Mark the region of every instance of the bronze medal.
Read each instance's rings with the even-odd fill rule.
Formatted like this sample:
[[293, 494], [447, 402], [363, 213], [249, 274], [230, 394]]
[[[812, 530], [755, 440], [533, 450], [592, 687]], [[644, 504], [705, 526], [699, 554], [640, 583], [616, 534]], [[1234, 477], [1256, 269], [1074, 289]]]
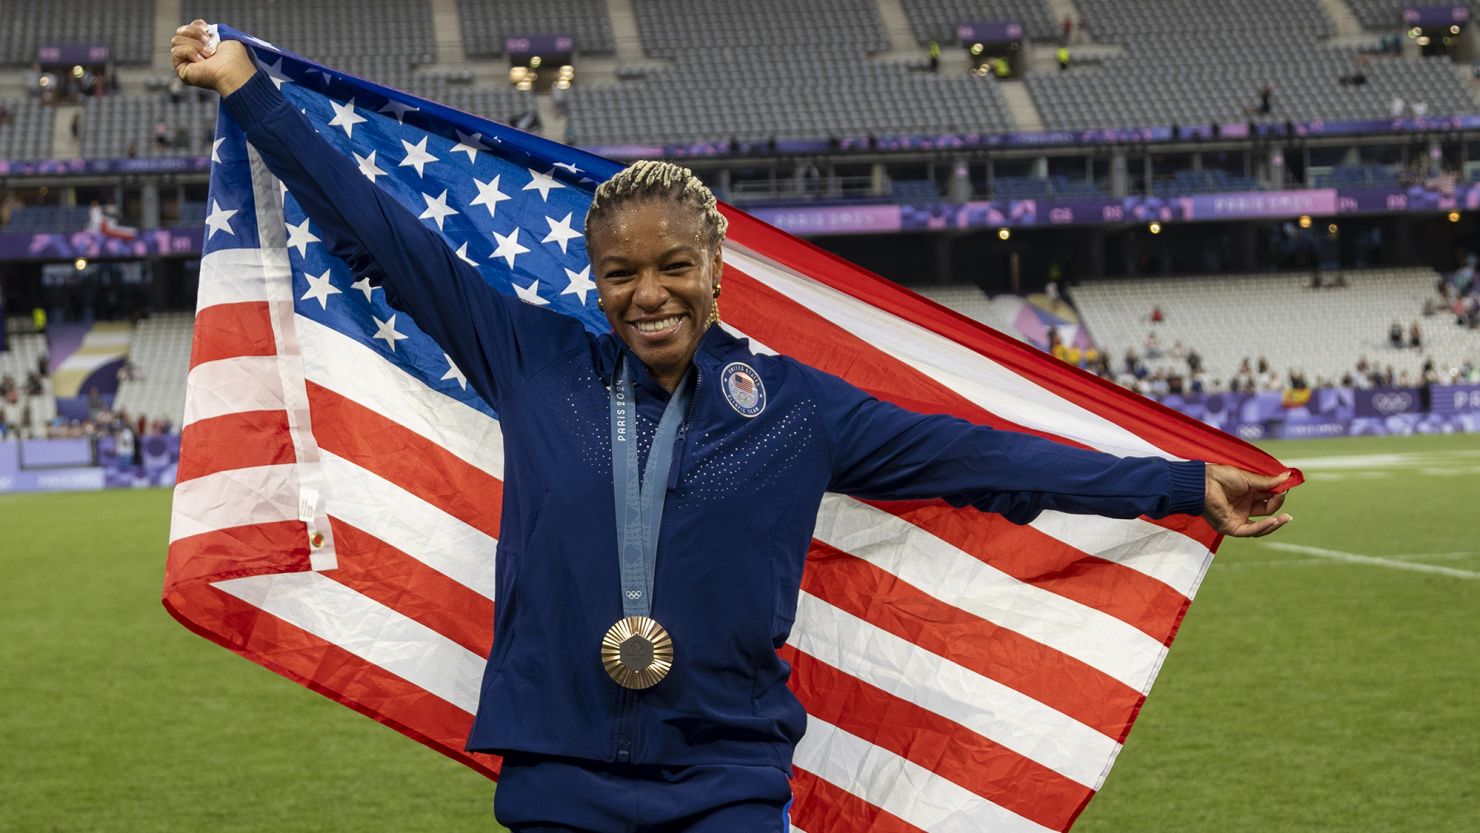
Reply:
[[672, 667], [674, 656], [672, 639], [664, 628], [652, 619], [644, 616], [630, 616], [617, 621], [606, 633], [602, 640], [600, 653], [603, 666], [611, 678], [621, 686], [631, 689], [647, 689], [664, 679]]

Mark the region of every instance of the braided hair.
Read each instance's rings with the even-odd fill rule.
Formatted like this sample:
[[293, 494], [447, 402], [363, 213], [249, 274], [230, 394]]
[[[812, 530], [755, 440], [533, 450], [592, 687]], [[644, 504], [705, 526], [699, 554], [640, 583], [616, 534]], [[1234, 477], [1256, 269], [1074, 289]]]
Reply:
[[624, 204], [653, 199], [669, 200], [688, 207], [700, 215], [703, 236], [707, 245], [715, 249], [723, 243], [729, 222], [718, 210], [715, 196], [690, 169], [665, 161], [640, 160], [631, 164], [597, 187], [586, 216], [585, 225], [588, 231], [594, 223], [607, 219], [616, 208]]

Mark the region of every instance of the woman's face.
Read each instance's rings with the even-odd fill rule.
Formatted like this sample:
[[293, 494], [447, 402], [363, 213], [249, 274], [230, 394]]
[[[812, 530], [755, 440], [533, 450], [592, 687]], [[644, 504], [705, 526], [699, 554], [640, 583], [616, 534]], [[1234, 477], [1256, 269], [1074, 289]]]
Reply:
[[587, 246], [604, 312], [616, 335], [640, 358], [657, 381], [672, 390], [686, 372], [709, 317], [722, 267], [720, 247], [709, 247], [701, 217], [696, 210], [670, 200], [654, 199], [622, 204], [588, 232]]

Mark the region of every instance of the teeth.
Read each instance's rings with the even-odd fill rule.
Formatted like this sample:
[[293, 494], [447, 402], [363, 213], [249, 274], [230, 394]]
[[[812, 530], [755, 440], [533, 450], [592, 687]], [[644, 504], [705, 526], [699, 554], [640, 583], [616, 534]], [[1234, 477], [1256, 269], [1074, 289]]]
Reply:
[[646, 322], [636, 322], [635, 325], [640, 331], [649, 333], [662, 331], [676, 326], [680, 319], [680, 316], [673, 316], [668, 318], [656, 321]]

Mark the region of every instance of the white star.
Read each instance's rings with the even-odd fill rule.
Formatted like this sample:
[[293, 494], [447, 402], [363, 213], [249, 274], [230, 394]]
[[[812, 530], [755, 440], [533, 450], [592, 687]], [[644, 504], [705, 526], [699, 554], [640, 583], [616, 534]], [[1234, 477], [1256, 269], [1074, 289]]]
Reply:
[[475, 267], [478, 265], [477, 262], [470, 258], [467, 253], [468, 245], [465, 241], [456, 251], [455, 254], [462, 260], [468, 264]]
[[467, 385], [467, 380], [465, 376], [446, 353], [444, 351], [444, 357], [448, 364], [449, 368], [445, 374], [441, 377], [441, 380], [456, 380], [462, 389], [466, 391]]
[[398, 165], [402, 167], [413, 166], [420, 177], [424, 175], [424, 167], [427, 163], [438, 161], [438, 158], [427, 152], [428, 136], [424, 136], [415, 146], [403, 139], [401, 142], [408, 155]]
[[424, 192], [423, 197], [426, 204], [426, 210], [420, 215], [418, 219], [433, 219], [440, 231], [443, 227], [444, 219], [448, 216], [459, 214], [457, 210], [449, 207], [446, 202], [448, 192], [445, 188], [438, 197], [434, 198]]
[[531, 169], [527, 169], [533, 179], [521, 190], [538, 190], [543, 200], [548, 201], [549, 190], [564, 188], [562, 184], [558, 182], [551, 176], [553, 169], [549, 172], [541, 173]]
[[386, 175], [386, 172], [378, 168], [376, 164], [376, 155], [377, 151], [372, 150], [368, 156], [362, 157], [352, 152], [352, 154], [358, 163], [359, 171], [369, 179], [373, 183], [378, 176]]
[[554, 167], [557, 167], [565, 169], [572, 175], [581, 173], [581, 169], [571, 163], [554, 163]]
[[516, 295], [523, 301], [532, 305], [541, 306], [548, 305], [548, 301], [538, 295], [539, 280], [535, 280], [528, 287], [521, 287], [516, 284], [513, 284]]
[[499, 184], [500, 176], [495, 176], [492, 181], [485, 183], [473, 177], [473, 181], [479, 192], [478, 196], [471, 201], [470, 205], [485, 205], [491, 217], [496, 216], [496, 206], [500, 202], [511, 198], [499, 190]]
[[287, 247], [297, 247], [300, 257], [306, 256], [306, 249], [308, 244], [322, 241], [308, 230], [310, 220], [306, 217], [299, 225], [285, 224], [289, 232]]
[[347, 137], [352, 138], [353, 125], [368, 121], [354, 112], [355, 102], [353, 98], [347, 103], [342, 105], [338, 102], [331, 99], [330, 103], [336, 115], [328, 122], [329, 126], [340, 126], [345, 132]]
[[452, 148], [452, 152], [465, 152], [471, 165], [476, 161], [476, 154], [480, 151], [491, 150], [482, 143], [482, 133], [474, 133], [470, 135], [454, 130], [459, 142]]
[[493, 235], [498, 240], [498, 246], [492, 254], [489, 259], [501, 257], [505, 258], [508, 268], [513, 269], [516, 255], [526, 253], [530, 250], [518, 243], [519, 228], [516, 227], [510, 235], [504, 237], [494, 230]]
[[205, 219], [206, 224], [209, 229], [207, 241], [211, 239], [217, 231], [222, 231], [235, 236], [234, 230], [230, 227], [229, 220], [238, 211], [237, 209], [223, 210], [213, 198], [211, 211]]
[[391, 115], [399, 123], [403, 123], [405, 113], [419, 111], [419, 108], [408, 105], [398, 101], [389, 100], [379, 109], [379, 113]]
[[574, 238], [583, 236], [581, 232], [576, 231], [571, 228], [572, 212], [568, 212], [563, 219], [557, 221], [551, 217], [545, 217], [550, 228], [550, 232], [541, 240], [542, 243], [557, 242], [563, 253], [567, 253], [567, 247], [568, 241]]
[[395, 330], [396, 315], [392, 314], [387, 321], [381, 321], [378, 317], [372, 316], [378, 328], [372, 338], [385, 340], [391, 351], [395, 352], [395, 343], [400, 340], [404, 340], [409, 337]]
[[371, 284], [367, 275], [352, 283], [352, 288], [361, 291], [369, 302], [373, 301], [372, 296], [373, 290], [379, 288]]
[[290, 79], [282, 73], [282, 59], [280, 56], [275, 64], [263, 64], [264, 69], [266, 69], [269, 77], [273, 84], [281, 91], [283, 83], [292, 83]]
[[327, 299], [330, 295], [341, 294], [341, 291], [332, 285], [329, 280], [330, 270], [326, 269], [320, 276], [304, 273], [309, 285], [309, 290], [299, 299], [307, 301], [311, 298], [319, 301], [322, 309], [327, 309]]
[[587, 300], [587, 294], [596, 288], [596, 284], [589, 279], [590, 269], [589, 264], [578, 273], [568, 268], [564, 270], [569, 280], [568, 286], [562, 291], [560, 295], [573, 294], [578, 296], [580, 303], [584, 306]]
[[215, 138], [212, 145], [211, 157], [212, 163], [221, 163], [222, 161], [219, 156], [219, 149], [221, 145], [225, 141], [225, 137]]

